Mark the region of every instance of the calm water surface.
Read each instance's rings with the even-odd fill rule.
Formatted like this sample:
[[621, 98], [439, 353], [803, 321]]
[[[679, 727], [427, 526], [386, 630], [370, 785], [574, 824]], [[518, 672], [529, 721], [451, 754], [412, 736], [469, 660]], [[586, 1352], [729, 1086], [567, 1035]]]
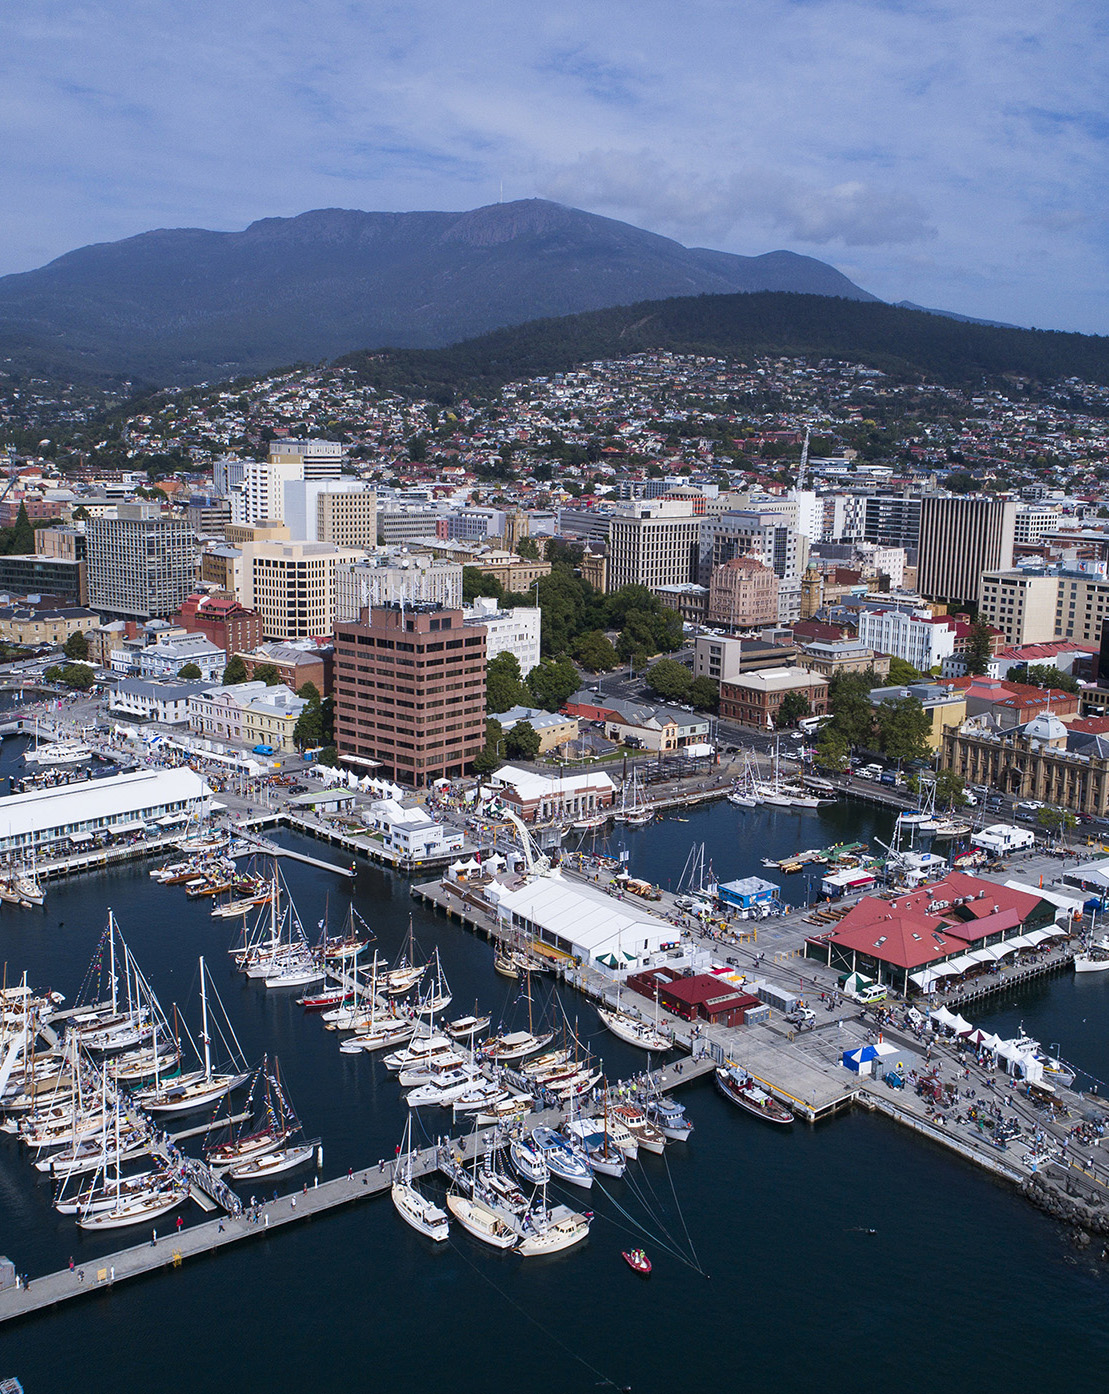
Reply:
[[[30, 1394], [68, 1389], [161, 1391], [382, 1389], [411, 1394], [441, 1385], [457, 1394], [496, 1389], [542, 1394], [630, 1385], [636, 1391], [731, 1388], [850, 1391], [914, 1383], [977, 1394], [984, 1388], [1064, 1390], [1086, 1382], [1105, 1355], [1109, 1274], [1068, 1248], [1057, 1228], [998, 1183], [886, 1122], [860, 1114], [781, 1134], [740, 1116], [703, 1081], [682, 1091], [697, 1128], [689, 1143], [640, 1160], [624, 1183], [607, 1180], [585, 1202], [598, 1212], [588, 1243], [564, 1255], [528, 1262], [486, 1250], [461, 1233], [435, 1249], [400, 1222], [386, 1197], [0, 1331], [0, 1374], [18, 1373]], [[146, 864], [52, 886], [43, 911], [0, 910], [0, 932], [9, 978], [20, 972], [75, 996], [111, 905], [132, 948], [162, 1000], [196, 1014], [196, 956], [204, 952], [247, 1057], [275, 1054], [308, 1131], [325, 1139], [325, 1177], [393, 1153], [407, 1113], [395, 1083], [372, 1057], [340, 1057], [336, 1039], [285, 995], [243, 982], [228, 966], [228, 926], [180, 891], [151, 883]], [[887, 836], [889, 817], [865, 808], [744, 813], [719, 804], [624, 835], [633, 873], [676, 884], [692, 841], [704, 842], [719, 879], [762, 872], [761, 858], [835, 841]], [[388, 958], [397, 953], [411, 914], [422, 946], [439, 945], [459, 1013], [477, 1002], [507, 1022], [522, 1018], [517, 988], [494, 975], [489, 945], [415, 905], [402, 878], [363, 865], [352, 893]], [[73, 1222], [56, 1215], [19, 1148], [0, 1140], [0, 1249], [33, 1275], [122, 1245], [82, 1239]], [[976, 1014], [995, 1029], [1019, 1022], [1098, 1076], [1109, 1074], [1101, 983], [1059, 979]], [[283, 868], [306, 925], [343, 917], [350, 889], [326, 873], [285, 861]], [[600, 1031], [591, 1008], [570, 994], [563, 1003], [615, 1077], [642, 1065], [642, 1056]], [[649, 1283], [628, 1272], [619, 1251], [641, 1241], [656, 1261]], [[666, 1252], [665, 1233], [695, 1251], [708, 1279]], [[789, 900], [804, 901], [806, 882], [794, 876], [783, 883]]]

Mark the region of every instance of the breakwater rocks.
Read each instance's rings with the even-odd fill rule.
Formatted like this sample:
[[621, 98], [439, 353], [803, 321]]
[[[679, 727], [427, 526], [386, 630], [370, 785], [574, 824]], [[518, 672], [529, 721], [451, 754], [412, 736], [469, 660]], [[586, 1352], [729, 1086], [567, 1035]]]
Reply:
[[1109, 1210], [1099, 1196], [1082, 1191], [1068, 1179], [1058, 1183], [1038, 1174], [1028, 1178], [1020, 1184], [1019, 1190], [1035, 1206], [1071, 1228], [1071, 1241], [1079, 1248], [1086, 1248], [1094, 1237], [1109, 1238]]

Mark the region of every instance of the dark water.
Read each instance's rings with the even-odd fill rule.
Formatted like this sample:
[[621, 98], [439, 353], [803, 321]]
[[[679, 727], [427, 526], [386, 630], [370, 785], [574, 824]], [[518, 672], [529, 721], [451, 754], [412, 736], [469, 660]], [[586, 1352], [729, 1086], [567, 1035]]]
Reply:
[[[586, 1201], [598, 1214], [587, 1244], [547, 1260], [524, 1261], [484, 1249], [462, 1234], [435, 1250], [401, 1223], [386, 1197], [0, 1331], [0, 1373], [18, 1373], [30, 1394], [67, 1389], [165, 1391], [386, 1389], [405, 1394], [442, 1386], [461, 1394], [496, 1389], [548, 1394], [599, 1389], [607, 1379], [640, 1391], [732, 1388], [853, 1391], [914, 1383], [977, 1394], [985, 1387], [1065, 1389], [1086, 1381], [1106, 1352], [1107, 1277], [1090, 1260], [1075, 1260], [1055, 1227], [1002, 1186], [892, 1125], [860, 1114], [780, 1134], [739, 1115], [703, 1081], [682, 1091], [697, 1128], [690, 1142], [636, 1163], [633, 1182], [605, 1181]], [[275, 1051], [307, 1130], [325, 1138], [325, 1176], [393, 1152], [406, 1114], [395, 1083], [372, 1057], [340, 1057], [335, 1039], [284, 995], [241, 982], [227, 966], [227, 925], [178, 890], [153, 884], [144, 865], [52, 886], [42, 912], [0, 910], [0, 938], [9, 971], [75, 994], [111, 904], [125, 936], [164, 1002], [195, 1006], [196, 955], [205, 952], [248, 1058]], [[884, 831], [870, 810], [746, 814], [723, 804], [625, 835], [634, 874], [676, 881], [692, 840], [704, 840], [720, 879], [761, 871], [761, 856]], [[459, 1013], [476, 1001], [509, 1019], [517, 990], [492, 973], [490, 946], [412, 903], [405, 880], [363, 866], [353, 894], [387, 957], [401, 944], [411, 912], [424, 947], [438, 942]], [[0, 1140], [0, 1249], [32, 1274], [93, 1257], [99, 1249], [53, 1210], [19, 1148]], [[1106, 1074], [1106, 1047], [1096, 993], [1060, 980], [1011, 1005], [1031, 1031]], [[286, 862], [283, 867], [306, 924], [343, 915], [345, 889], [328, 874]], [[599, 1032], [591, 1009], [570, 995], [564, 1000], [615, 1076], [642, 1065], [642, 1056]], [[630, 1274], [618, 1254], [641, 1241], [656, 1261], [648, 1283]], [[685, 1228], [709, 1279], [666, 1252], [665, 1230], [686, 1247]], [[622, 1209], [648, 1226], [650, 1238], [631, 1231]]]

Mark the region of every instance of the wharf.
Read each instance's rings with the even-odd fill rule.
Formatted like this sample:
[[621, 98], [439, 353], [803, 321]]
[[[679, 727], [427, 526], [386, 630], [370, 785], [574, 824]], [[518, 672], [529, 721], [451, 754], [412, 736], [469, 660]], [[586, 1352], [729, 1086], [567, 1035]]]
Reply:
[[239, 836], [267, 856], [280, 857], [289, 859], [348, 878], [353, 878], [356, 874], [354, 868], [340, 866], [324, 859], [316, 858], [304, 853], [284, 848], [258, 836], [252, 832], [247, 832], [240, 829]]
[[477, 844], [466, 842], [462, 847], [437, 855], [414, 858], [407, 857], [391, 852], [370, 833], [355, 833], [340, 831], [329, 823], [286, 812], [281, 815], [281, 821], [288, 826], [307, 835], [340, 847], [407, 875], [417, 871], [428, 871], [447, 866], [452, 862], [470, 857], [478, 848]]
[[[261, 1239], [281, 1229], [390, 1192], [395, 1164], [394, 1158], [323, 1183], [316, 1181], [302, 1190], [260, 1203], [252, 1210], [231, 1196], [222, 1182], [213, 1187], [209, 1176], [200, 1181], [193, 1169], [208, 1170], [191, 1158], [187, 1163], [191, 1180], [208, 1192], [217, 1188], [236, 1203], [235, 1211], [98, 1258], [72, 1271], [65, 1269], [33, 1279], [29, 1288], [10, 1288], [0, 1291], [0, 1324], [112, 1287], [119, 1283], [169, 1268], [178, 1268], [187, 1259], [208, 1255], [248, 1239]], [[413, 1153], [412, 1174], [417, 1179], [439, 1170], [441, 1148], [463, 1159], [503, 1145], [503, 1132], [491, 1126], [470, 1136], [436, 1139], [436, 1144]], [[665, 1093], [716, 1068], [714, 1060], [706, 1054], [695, 1060], [686, 1059], [657, 1069], [638, 1083], [636, 1087]], [[531, 1115], [531, 1125], [557, 1125], [565, 1113], [560, 1108]]]

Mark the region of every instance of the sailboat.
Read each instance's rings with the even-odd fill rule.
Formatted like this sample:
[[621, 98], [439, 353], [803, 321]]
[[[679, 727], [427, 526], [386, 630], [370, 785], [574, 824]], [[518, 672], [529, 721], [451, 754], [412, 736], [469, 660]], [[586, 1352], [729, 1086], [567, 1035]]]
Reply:
[[[102, 934], [86, 977], [81, 993], [104, 1005], [78, 1012], [70, 1018], [67, 1034], [75, 1039], [87, 1050], [103, 1053], [125, 1050], [151, 1038], [155, 1029], [149, 990], [141, 991], [131, 957], [113, 914], [109, 908], [108, 922]], [[121, 992], [120, 967], [124, 972]], [[107, 982], [103, 977], [107, 968]]]
[[752, 764], [750, 754], [746, 754], [744, 760], [744, 766], [742, 774], [734, 780], [732, 789], [728, 795], [728, 801], [734, 805], [745, 808], [753, 808], [758, 806], [759, 800], [756, 790], [758, 782], [755, 769]]
[[[249, 1078], [250, 1072], [242, 1058], [242, 1051], [206, 969], [204, 958], [199, 958], [203, 1069], [180, 1075], [168, 1082], [157, 1080], [151, 1087], [137, 1091], [133, 1096], [140, 1106], [153, 1114], [178, 1114], [214, 1104]], [[209, 1029], [208, 996], [209, 985], [218, 1004], [232, 1042], [233, 1049], [224, 1037], [224, 1044], [234, 1058], [230, 1068], [218, 1072], [213, 1070]]]
[[437, 1242], [445, 1241], [449, 1236], [449, 1217], [440, 1207], [422, 1194], [413, 1181], [413, 1152], [411, 1148], [412, 1119], [410, 1114], [405, 1127], [400, 1153], [396, 1161], [391, 1192], [392, 1201], [400, 1217], [414, 1229]]
[[417, 984], [429, 966], [429, 961], [418, 962], [422, 956], [418, 950], [414, 936], [413, 920], [410, 915], [407, 937], [397, 961], [384, 975], [384, 990], [388, 995], [399, 996], [407, 992]]
[[452, 994], [445, 978], [440, 959], [438, 947], [433, 952], [434, 971], [432, 985], [416, 999], [415, 1012], [418, 1017], [433, 1018], [435, 1014], [445, 1009], [452, 1000]]
[[[97, 1231], [126, 1227], [151, 1221], [183, 1204], [189, 1197], [189, 1184], [160, 1174], [142, 1188], [125, 1188], [121, 1170], [120, 1147], [120, 1109], [115, 1112], [116, 1143], [113, 1181], [106, 1188], [90, 1187], [84, 1207], [79, 1215], [78, 1224], [82, 1230]], [[102, 1196], [101, 1189], [109, 1193]]]
[[613, 816], [616, 822], [623, 822], [631, 826], [644, 826], [653, 820], [654, 812], [646, 802], [638, 767], [633, 765], [629, 779], [625, 780], [622, 787], [620, 808]]
[[[245, 1103], [244, 1111], [247, 1115], [237, 1134], [205, 1148], [205, 1160], [212, 1168], [229, 1168], [257, 1155], [278, 1148], [301, 1127], [288, 1102], [277, 1075], [277, 1060], [271, 1074], [267, 1056], [255, 1072]], [[255, 1098], [260, 1087], [262, 1098]]]

